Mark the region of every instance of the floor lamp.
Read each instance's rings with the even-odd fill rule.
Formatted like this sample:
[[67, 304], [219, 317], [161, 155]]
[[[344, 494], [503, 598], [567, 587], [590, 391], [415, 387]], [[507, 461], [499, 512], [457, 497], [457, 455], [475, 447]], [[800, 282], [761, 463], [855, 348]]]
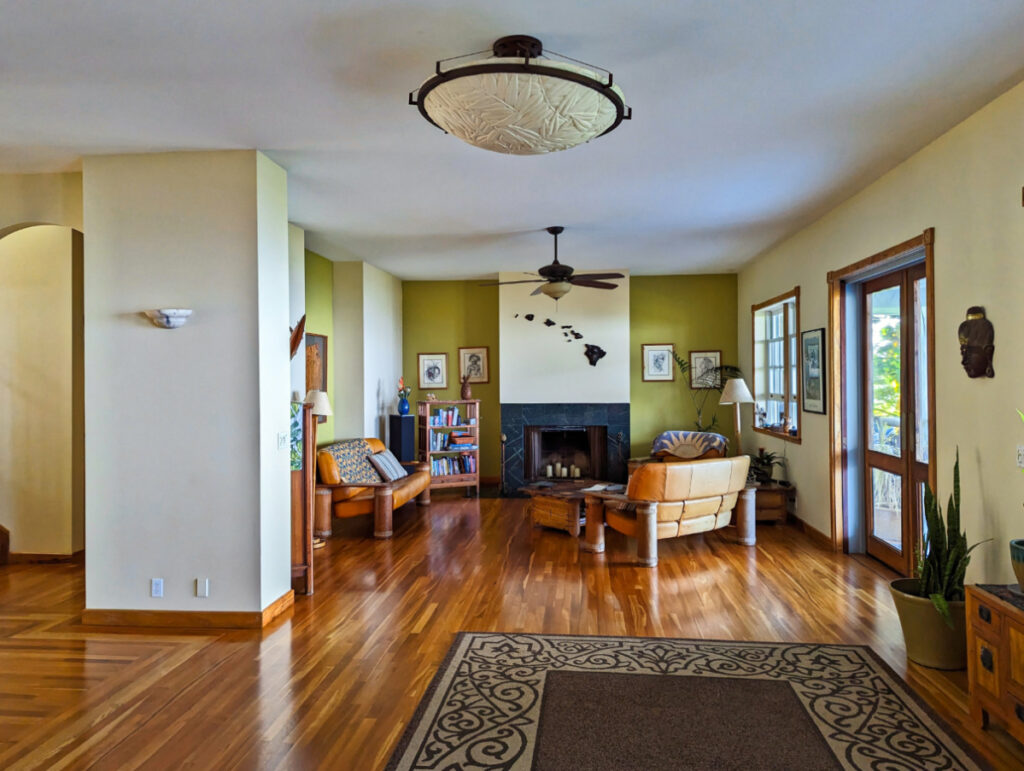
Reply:
[[[318, 420], [320, 416], [330, 416], [333, 414], [328, 396], [325, 391], [312, 389], [307, 392], [304, 403], [311, 405], [310, 411], [313, 417], [312, 424], [312, 436], [310, 439], [312, 443], [314, 458], [316, 457], [316, 437]], [[321, 548], [326, 544], [322, 538], [314, 537], [314, 548]]]
[[741, 442], [741, 425], [740, 404], [755, 403], [748, 387], [742, 378], [733, 378], [726, 381], [719, 403], [725, 405], [732, 404], [734, 408], [734, 423], [736, 439], [736, 455], [740, 455], [742, 451]]

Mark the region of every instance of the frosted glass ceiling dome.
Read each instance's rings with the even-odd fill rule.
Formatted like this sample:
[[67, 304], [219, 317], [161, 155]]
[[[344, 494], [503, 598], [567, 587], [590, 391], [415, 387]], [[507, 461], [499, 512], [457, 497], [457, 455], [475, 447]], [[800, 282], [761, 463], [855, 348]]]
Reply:
[[623, 92], [614, 84], [611, 73], [581, 62], [557, 61], [544, 54], [541, 42], [533, 37], [518, 35], [501, 38], [493, 44], [493, 57], [472, 60], [442, 68], [446, 62], [477, 57], [479, 53], [438, 61], [435, 74], [408, 97], [426, 119], [443, 130], [474, 146], [501, 153], [521, 155], [543, 154], [570, 148], [612, 131], [624, 120], [631, 118], [631, 109], [625, 106]]

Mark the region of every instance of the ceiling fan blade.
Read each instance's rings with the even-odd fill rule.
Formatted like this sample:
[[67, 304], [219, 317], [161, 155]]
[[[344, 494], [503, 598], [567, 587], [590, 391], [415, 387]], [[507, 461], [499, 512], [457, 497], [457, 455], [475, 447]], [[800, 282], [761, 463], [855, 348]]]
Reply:
[[575, 274], [576, 277], [585, 278], [594, 280], [605, 279], [610, 279], [625, 278], [624, 274], [611, 272], [606, 273], [597, 273]]
[[483, 283], [477, 285], [482, 287], [489, 286], [497, 286], [513, 284], [536, 283], [542, 283], [546, 282], [546, 279], [533, 279], [529, 280], [510, 281]]
[[611, 283], [590, 280], [585, 278], [579, 278], [575, 276], [569, 279], [570, 283], [576, 286], [581, 286], [602, 289], [613, 289], [618, 288], [618, 285]]
[[537, 287], [532, 293], [531, 291], [531, 296], [533, 296], [538, 295], [542, 293], [544, 287], [543, 286]]

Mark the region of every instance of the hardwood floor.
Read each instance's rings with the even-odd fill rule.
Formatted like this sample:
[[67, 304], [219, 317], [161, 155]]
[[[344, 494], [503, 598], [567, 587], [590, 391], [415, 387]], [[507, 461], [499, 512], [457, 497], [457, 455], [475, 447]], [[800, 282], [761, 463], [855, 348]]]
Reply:
[[[344, 531], [316, 553], [316, 595], [296, 599], [294, 612], [263, 631], [169, 633], [82, 626], [84, 591], [82, 565], [13, 565], [0, 567], [0, 768], [303, 768], [374, 769], [383, 766], [458, 630], [505, 631], [857, 643], [871, 645], [900, 675], [907, 675], [902, 640], [884, 574], [865, 562], [822, 551], [793, 526], [759, 526], [757, 547], [736, 546], [734, 529], [660, 542], [657, 569], [633, 566], [635, 545], [610, 530], [604, 555], [582, 553], [568, 533], [531, 528], [519, 500], [465, 499], [439, 493], [428, 510], [409, 505], [396, 513], [394, 539], [372, 540], [370, 518], [343, 521]], [[914, 669], [910, 679], [943, 716], [952, 721], [1002, 769], [1019, 764], [1020, 753], [968, 727], [954, 681]]]

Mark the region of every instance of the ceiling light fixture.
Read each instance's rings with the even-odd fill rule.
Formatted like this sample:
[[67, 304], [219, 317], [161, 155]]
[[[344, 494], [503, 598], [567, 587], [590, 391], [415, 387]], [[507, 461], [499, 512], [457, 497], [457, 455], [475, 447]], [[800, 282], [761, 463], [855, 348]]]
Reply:
[[[540, 40], [525, 34], [499, 38], [492, 47], [493, 57], [480, 59], [481, 51], [436, 62], [435, 74], [409, 95], [409, 104], [415, 106], [430, 123], [474, 146], [501, 153], [521, 155], [543, 154], [570, 148], [612, 131], [624, 120], [632, 119], [632, 110], [625, 105], [622, 91], [614, 84], [612, 72], [551, 52], [545, 53]], [[463, 63], [442, 67], [446, 63], [469, 59]]]

